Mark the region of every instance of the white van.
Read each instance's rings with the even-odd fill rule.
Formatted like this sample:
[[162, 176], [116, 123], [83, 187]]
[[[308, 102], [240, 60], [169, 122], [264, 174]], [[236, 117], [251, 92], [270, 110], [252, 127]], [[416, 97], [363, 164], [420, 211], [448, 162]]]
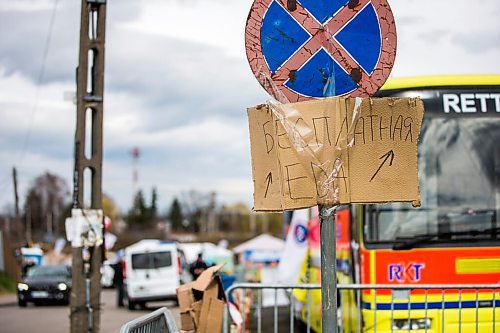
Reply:
[[186, 264], [181, 250], [178, 248], [177, 243], [157, 240], [143, 240], [130, 246], [125, 249], [124, 264], [125, 289], [128, 301], [128, 306], [132, 311], [137, 304], [144, 308], [147, 301], [154, 301], [173, 300], [177, 302], [176, 289], [182, 284], [190, 281], [185, 280], [188, 276], [186, 268]]

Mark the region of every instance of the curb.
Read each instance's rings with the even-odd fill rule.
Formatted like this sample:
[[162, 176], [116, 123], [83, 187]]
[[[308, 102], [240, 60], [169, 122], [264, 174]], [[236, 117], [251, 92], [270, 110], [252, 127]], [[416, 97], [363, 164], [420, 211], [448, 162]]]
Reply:
[[17, 305], [17, 296], [14, 294], [8, 295], [10, 294], [5, 294], [1, 296], [0, 297], [0, 307], [4, 307]]
[[0, 308], [3, 307], [15, 306], [17, 305], [17, 301], [11, 301], [13, 302], [8, 302], [0, 303]]

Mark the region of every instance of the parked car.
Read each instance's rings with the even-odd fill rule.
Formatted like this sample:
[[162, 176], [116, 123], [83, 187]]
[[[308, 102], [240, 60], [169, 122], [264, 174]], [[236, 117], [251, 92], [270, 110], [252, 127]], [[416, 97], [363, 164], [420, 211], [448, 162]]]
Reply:
[[43, 265], [30, 268], [23, 280], [17, 284], [18, 305], [21, 307], [25, 307], [27, 302], [40, 303], [46, 301], [50, 301], [65, 304], [65, 305], [69, 304], [71, 289], [71, 268], [66, 265]]
[[177, 303], [176, 289], [182, 284], [189, 281], [189, 275], [183, 253], [175, 242], [169, 242], [157, 240], [143, 240], [130, 246], [125, 249], [124, 263], [125, 269], [125, 290], [129, 309], [133, 310], [137, 304], [144, 308], [146, 302], [151, 301], [173, 300]]

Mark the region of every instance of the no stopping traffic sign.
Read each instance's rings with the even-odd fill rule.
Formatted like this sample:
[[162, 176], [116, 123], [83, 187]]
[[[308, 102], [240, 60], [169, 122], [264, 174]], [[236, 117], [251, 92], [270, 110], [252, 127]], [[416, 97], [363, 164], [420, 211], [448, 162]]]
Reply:
[[282, 102], [295, 102], [315, 98], [344, 95], [351, 96], [372, 96], [381, 87], [388, 77], [394, 64], [396, 49], [396, 31], [392, 13], [386, 0], [255, 0], [247, 20], [245, 41], [247, 56], [252, 70], [261, 84], [269, 93]]

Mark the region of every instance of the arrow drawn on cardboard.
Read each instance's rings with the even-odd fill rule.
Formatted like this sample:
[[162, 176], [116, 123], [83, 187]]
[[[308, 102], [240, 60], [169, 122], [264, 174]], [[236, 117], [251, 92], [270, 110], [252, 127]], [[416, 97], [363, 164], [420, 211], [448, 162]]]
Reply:
[[267, 186], [266, 184], [266, 189], [264, 197], [265, 199], [267, 196], [267, 195], [269, 187], [272, 183], [272, 172], [269, 172], [269, 173], [266, 178]]
[[377, 170], [371, 178], [370, 181], [371, 182], [379, 172], [384, 165], [390, 157], [389, 166], [393, 166], [392, 165], [394, 158], [395, 155], [393, 150], [390, 150], [379, 158], [379, 159], [383, 159], [382, 163], [380, 165]]

